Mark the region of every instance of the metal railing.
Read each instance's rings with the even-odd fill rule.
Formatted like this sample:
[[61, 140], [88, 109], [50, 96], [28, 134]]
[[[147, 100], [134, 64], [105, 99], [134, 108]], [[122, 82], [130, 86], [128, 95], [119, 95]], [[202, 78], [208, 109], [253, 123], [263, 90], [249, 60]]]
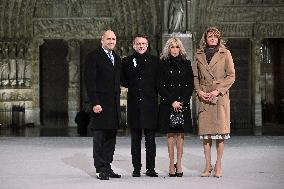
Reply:
[[0, 127], [2, 128], [17, 127], [21, 127], [25, 125], [25, 107], [16, 105], [14, 105], [10, 108], [8, 108], [0, 109]]

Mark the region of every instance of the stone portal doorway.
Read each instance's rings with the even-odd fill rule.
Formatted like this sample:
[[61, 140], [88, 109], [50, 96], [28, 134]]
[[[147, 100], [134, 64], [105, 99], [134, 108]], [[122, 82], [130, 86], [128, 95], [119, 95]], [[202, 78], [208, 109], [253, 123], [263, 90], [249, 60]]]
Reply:
[[265, 39], [262, 43], [262, 53], [261, 76], [261, 91], [262, 113], [262, 118], [264, 126], [271, 126], [271, 128], [278, 129], [284, 128], [284, 39]]
[[68, 51], [68, 47], [67, 43], [63, 40], [57, 39], [50, 39], [45, 41], [45, 42], [40, 48], [40, 111], [41, 131], [41, 135], [50, 135], [44, 133], [49, 129], [62, 129], [68, 127], [68, 82], [69, 78], [68, 71], [68, 65], [66, 60], [66, 56]]

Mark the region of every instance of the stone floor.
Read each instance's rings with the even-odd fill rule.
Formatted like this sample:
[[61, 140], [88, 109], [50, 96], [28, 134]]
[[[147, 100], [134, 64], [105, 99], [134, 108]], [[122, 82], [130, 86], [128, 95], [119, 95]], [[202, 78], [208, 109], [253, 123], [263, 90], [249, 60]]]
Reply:
[[[204, 167], [203, 163], [203, 152], [201, 143], [197, 136], [186, 136], [184, 149], [183, 164], [184, 177], [180, 178], [170, 178], [167, 176], [168, 172], [168, 158], [166, 141], [166, 137], [156, 137], [157, 146], [156, 169], [159, 174], [159, 178], [152, 178], [146, 177], [144, 173], [141, 178], [135, 178], [131, 177], [132, 169], [130, 151], [130, 137], [117, 137], [117, 142], [113, 165], [113, 169], [122, 175], [122, 179], [112, 179], [108, 181], [100, 181], [95, 178], [95, 170], [93, 166], [92, 149], [92, 138], [88, 137], [0, 137], [0, 189], [7, 189], [94, 189], [116, 189], [120, 188], [127, 189], [153, 188], [170, 189], [189, 189], [208, 188], [213, 189], [217, 188], [232, 189], [238, 188], [257, 189], [284, 189], [284, 136], [233, 136], [226, 144], [223, 160], [223, 177], [219, 179], [213, 177], [203, 178], [199, 176]], [[145, 173], [145, 150], [142, 151], [143, 163], [142, 172]], [[216, 157], [214, 149], [212, 158], [215, 162]]]

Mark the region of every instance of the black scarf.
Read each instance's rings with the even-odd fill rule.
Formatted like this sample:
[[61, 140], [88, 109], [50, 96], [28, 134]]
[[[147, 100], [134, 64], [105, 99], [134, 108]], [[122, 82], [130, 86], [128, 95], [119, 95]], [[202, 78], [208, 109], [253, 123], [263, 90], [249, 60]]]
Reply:
[[134, 54], [133, 54], [136, 59], [138, 63], [144, 63], [147, 58], [145, 57], [147, 57], [147, 53], [145, 52], [144, 54], [140, 54], [135, 51]]
[[214, 55], [219, 49], [217, 46], [209, 46], [205, 47], [204, 51], [206, 56], [207, 62], [209, 64], [211, 60]]
[[171, 55], [169, 55], [169, 61], [176, 64], [177, 63], [181, 62], [182, 61], [182, 57], [183, 56], [179, 55], [175, 57]]

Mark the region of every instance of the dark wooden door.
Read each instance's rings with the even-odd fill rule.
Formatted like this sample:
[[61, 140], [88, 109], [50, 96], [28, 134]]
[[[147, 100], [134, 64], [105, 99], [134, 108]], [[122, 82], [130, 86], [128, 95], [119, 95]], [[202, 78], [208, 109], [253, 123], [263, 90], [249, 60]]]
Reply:
[[234, 62], [236, 75], [236, 79], [233, 85], [230, 90], [231, 108], [231, 124], [232, 132], [241, 130], [245, 130], [251, 132], [252, 132], [251, 115], [251, 104], [250, 87], [251, 89], [250, 80], [250, 71], [251, 67], [250, 54], [251, 53], [250, 46], [251, 43], [249, 39], [239, 39], [233, 38], [235, 39], [229, 39], [226, 45], [231, 52]]
[[42, 127], [49, 128], [63, 128], [68, 126], [68, 76], [69, 78], [68, 69], [68, 65], [66, 60], [67, 48], [67, 44], [62, 40], [45, 40], [45, 42], [40, 48], [40, 109], [41, 123]]
[[261, 75], [261, 79], [262, 115], [262, 119], [264, 124], [274, 124], [284, 123], [284, 108], [283, 110], [284, 102], [284, 39], [264, 39], [262, 45], [262, 54]]

